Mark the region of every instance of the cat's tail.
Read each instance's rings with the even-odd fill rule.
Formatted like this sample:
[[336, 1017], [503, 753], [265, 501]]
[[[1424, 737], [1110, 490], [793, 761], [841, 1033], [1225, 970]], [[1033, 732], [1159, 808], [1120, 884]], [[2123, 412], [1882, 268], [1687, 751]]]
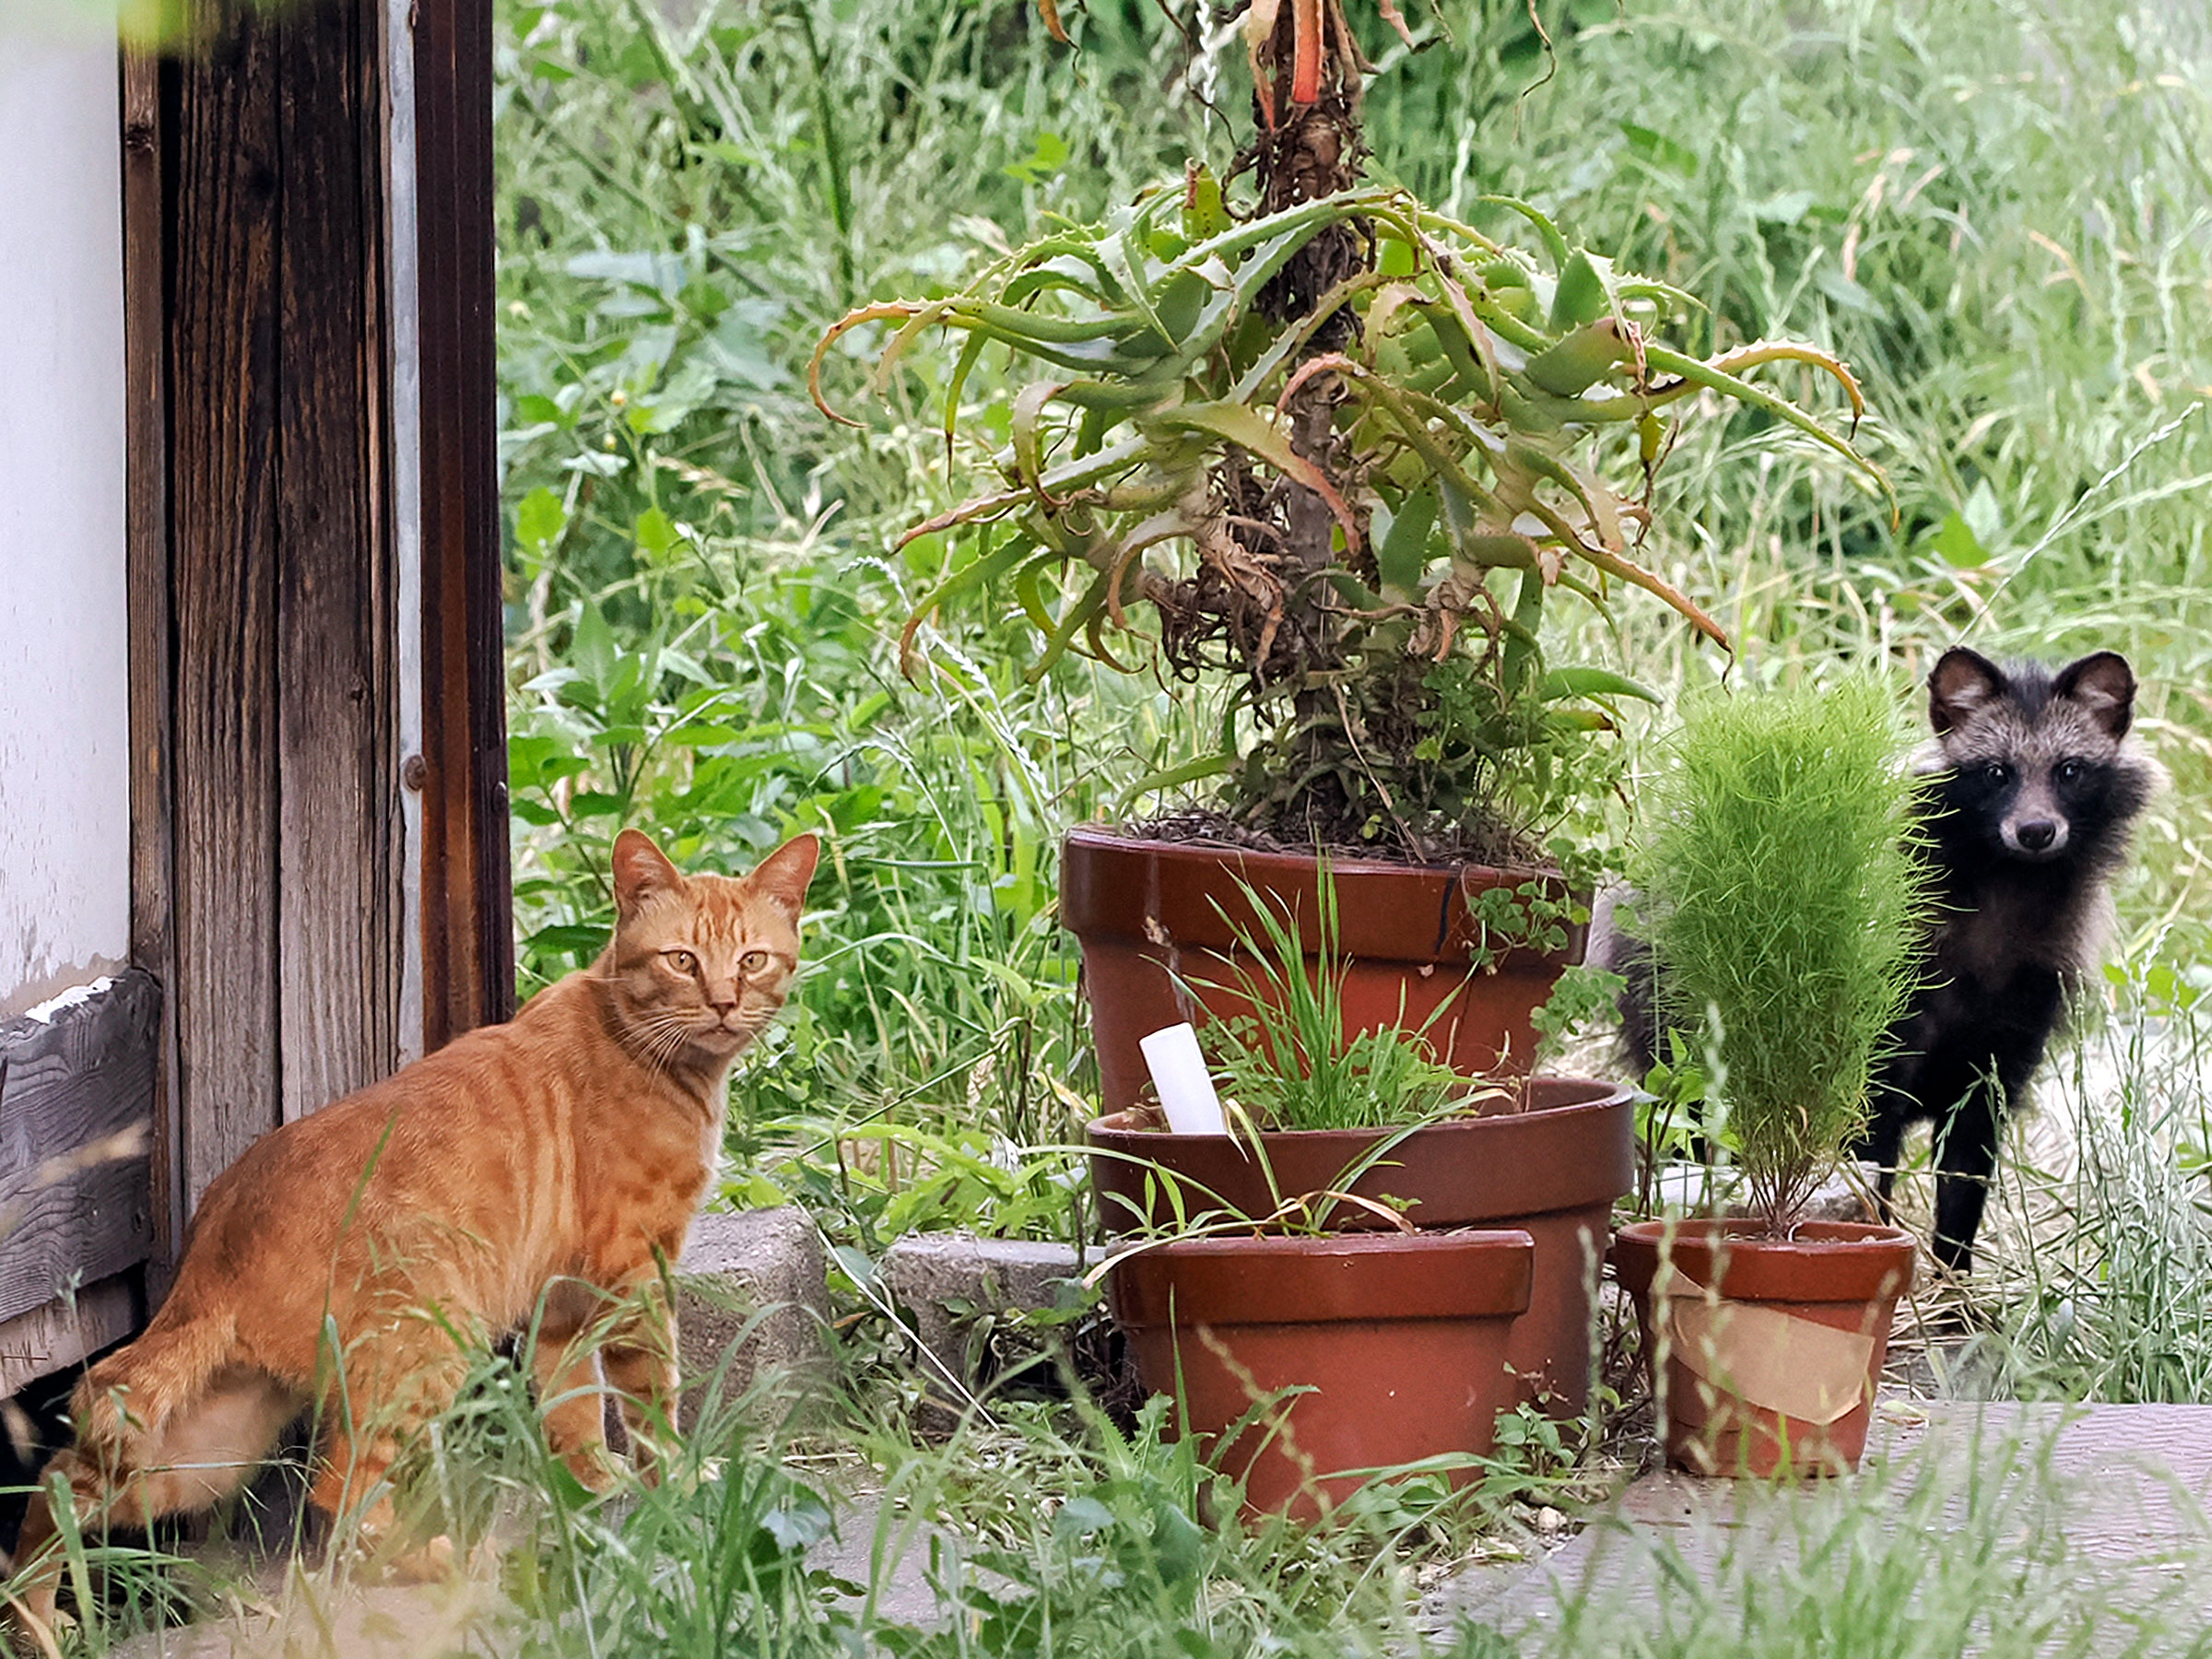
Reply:
[[72, 1412], [79, 1450], [94, 1464], [112, 1469], [139, 1466], [144, 1450], [159, 1441], [163, 1430], [176, 1413], [206, 1394], [234, 1349], [235, 1322], [229, 1315], [209, 1314], [171, 1318], [159, 1316], [138, 1338], [88, 1371], [74, 1392]]

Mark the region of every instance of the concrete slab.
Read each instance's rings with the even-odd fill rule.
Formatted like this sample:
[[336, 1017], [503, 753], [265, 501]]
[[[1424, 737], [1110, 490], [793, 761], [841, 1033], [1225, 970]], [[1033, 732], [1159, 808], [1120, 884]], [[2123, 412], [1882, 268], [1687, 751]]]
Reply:
[[1059, 1305], [1065, 1286], [1079, 1278], [1097, 1255], [1062, 1243], [986, 1239], [964, 1232], [905, 1235], [885, 1251], [879, 1268], [885, 1285], [912, 1318], [924, 1375], [938, 1388], [956, 1382], [959, 1390], [977, 1391], [992, 1381], [1009, 1356], [995, 1344], [1000, 1324], [1009, 1313], [1049, 1311]]
[[679, 1266], [677, 1312], [682, 1371], [688, 1382], [682, 1408], [683, 1427], [693, 1428], [716, 1388], [721, 1398], [732, 1399], [773, 1378], [797, 1405], [827, 1385], [830, 1370], [826, 1261], [818, 1231], [802, 1209], [785, 1206], [771, 1210], [705, 1212], [696, 1219]]
[[133, 1637], [110, 1650], [115, 1659], [454, 1659], [465, 1654], [474, 1659], [521, 1653], [512, 1606], [499, 1589], [488, 1562], [445, 1583], [408, 1586], [360, 1585], [296, 1564], [275, 1564], [238, 1582], [225, 1615]]
[[[1601, 1651], [1606, 1627], [1748, 1633], [1749, 1620], [1786, 1621], [1791, 1605], [1870, 1624], [1973, 1615], [1994, 1628], [2077, 1631], [2088, 1653], [2167, 1652], [2145, 1630], [2201, 1630], [2212, 1613], [2212, 1406], [2088, 1406], [1893, 1403], [1884, 1406], [1865, 1467], [1855, 1478], [1779, 1487], [1654, 1473], [1593, 1514], [1572, 1541], [1511, 1576], [1491, 1568], [1460, 1577], [1429, 1597], [1423, 1614], [1440, 1630], [1463, 1614], [1498, 1627], [1533, 1651]], [[2006, 1652], [2006, 1642], [1960, 1630], [1961, 1644]]]

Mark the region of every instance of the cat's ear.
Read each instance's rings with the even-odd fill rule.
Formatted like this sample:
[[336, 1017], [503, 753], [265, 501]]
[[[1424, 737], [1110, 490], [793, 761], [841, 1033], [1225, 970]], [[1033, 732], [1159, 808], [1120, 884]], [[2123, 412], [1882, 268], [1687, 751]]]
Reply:
[[612, 869], [618, 910], [624, 914], [631, 913], [647, 898], [655, 893], [679, 891], [683, 885], [683, 877], [647, 834], [633, 828], [622, 830], [614, 842]]
[[801, 912], [804, 897], [817, 867], [819, 853], [818, 840], [813, 833], [805, 833], [792, 839], [761, 862], [747, 879], [749, 890], [786, 912], [794, 924]]

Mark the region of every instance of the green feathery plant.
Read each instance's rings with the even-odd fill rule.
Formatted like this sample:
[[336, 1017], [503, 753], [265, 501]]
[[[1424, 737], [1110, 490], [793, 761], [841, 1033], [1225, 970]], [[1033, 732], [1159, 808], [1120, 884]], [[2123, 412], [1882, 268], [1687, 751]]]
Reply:
[[1902, 735], [1895, 698], [1877, 679], [1851, 677], [1828, 687], [1712, 697], [1692, 711], [1677, 743], [1672, 766], [1658, 781], [1632, 873], [1641, 892], [1638, 921], [1655, 950], [1661, 1030], [1708, 1035], [1715, 1059], [1713, 1084], [1757, 1212], [1775, 1233], [1784, 1232], [1864, 1122], [1871, 1063], [1911, 990], [1916, 925], [1926, 901], [1924, 875], [1908, 847], [1912, 783], [1897, 764]]

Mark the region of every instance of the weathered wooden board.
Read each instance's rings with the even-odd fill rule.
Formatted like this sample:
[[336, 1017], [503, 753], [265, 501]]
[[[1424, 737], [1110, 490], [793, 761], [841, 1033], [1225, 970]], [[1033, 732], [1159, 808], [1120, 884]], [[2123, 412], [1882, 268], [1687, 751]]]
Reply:
[[510, 884], [496, 455], [493, 180], [491, 137], [491, 8], [488, 0], [453, 0], [415, 9], [416, 124], [420, 302], [424, 761], [423, 899], [425, 1040], [429, 1049], [476, 1025], [507, 1018], [513, 1011], [513, 958]]
[[[492, 310], [489, 0], [449, 0], [400, 19], [389, 0], [302, 0], [281, 8], [209, 5], [213, 36], [189, 55], [124, 62], [126, 369], [134, 413], [130, 476], [133, 673], [134, 957], [171, 986], [158, 1110], [157, 1218], [171, 1254], [198, 1194], [259, 1135], [386, 1073], [400, 1053], [404, 841], [398, 723], [398, 629], [421, 627], [425, 751], [409, 774], [421, 790], [426, 1046], [512, 1009]], [[386, 147], [394, 42], [415, 63], [422, 361], [422, 614], [398, 616], [390, 283], [397, 208]]]
[[285, 172], [276, 293], [283, 347], [276, 429], [276, 654], [278, 779], [277, 940], [281, 1117], [288, 1123], [390, 1072], [398, 1051], [399, 831], [394, 638], [393, 538], [388, 520], [384, 215], [382, 203], [382, 5], [376, 0], [328, 0], [276, 12], [280, 72], [274, 118]]
[[487, 0], [455, 0], [416, 11], [416, 221], [420, 229], [422, 382], [422, 756], [427, 766], [422, 820], [422, 1021], [427, 1047], [515, 1012], [515, 952], [507, 857], [507, 709], [500, 623], [500, 505], [498, 501], [498, 406], [493, 395], [493, 224], [491, 218], [491, 6]]
[[188, 1204], [255, 1138], [280, 1121], [279, 1015], [276, 959], [279, 799], [276, 735], [277, 401], [285, 360], [276, 288], [277, 241], [283, 227], [282, 162], [273, 114], [279, 79], [275, 33], [249, 14], [205, 51], [169, 63], [172, 266], [170, 298], [171, 603], [174, 629], [174, 940], [184, 1191]]
[[0, 1321], [37, 1309], [73, 1285], [88, 1285], [135, 1266], [152, 1252], [154, 1234], [149, 1172], [161, 991], [150, 975], [134, 969], [84, 999], [55, 1008], [48, 1018], [25, 1018], [0, 1028]]
[[210, 49], [163, 68], [166, 304], [172, 767], [171, 787], [178, 1185], [185, 1207], [260, 1135], [386, 1074], [395, 1063], [402, 950], [394, 556], [389, 499], [382, 5], [380, 0], [314, 0], [278, 9], [238, 8]]
[[0, 1396], [10, 1395], [32, 1381], [79, 1362], [133, 1333], [141, 1322], [146, 1299], [134, 1270], [84, 1287], [29, 1312], [0, 1322]]
[[[147, 53], [124, 54], [122, 83], [122, 177], [124, 281], [124, 364], [128, 429], [125, 481], [130, 704], [131, 961], [172, 986], [171, 687], [168, 460], [165, 208], [159, 60]], [[174, 1261], [181, 1246], [184, 1217], [178, 1155], [182, 1145], [174, 1114], [175, 1024], [173, 1000], [165, 1003], [157, 1070], [151, 1178], [158, 1265]]]

